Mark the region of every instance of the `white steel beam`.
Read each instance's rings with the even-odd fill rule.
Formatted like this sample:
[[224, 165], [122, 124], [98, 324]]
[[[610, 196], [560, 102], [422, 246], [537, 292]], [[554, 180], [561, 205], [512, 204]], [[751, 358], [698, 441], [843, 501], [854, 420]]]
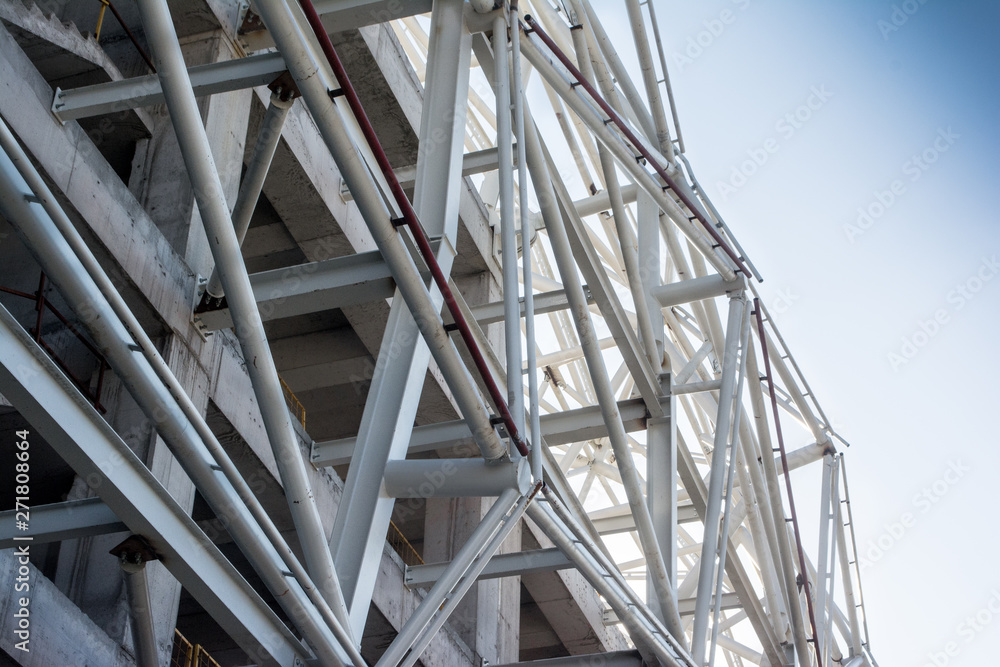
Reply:
[[[523, 552], [495, 555], [479, 575], [480, 580], [485, 579], [518, 576], [539, 572], [546, 572], [573, 568], [574, 564], [556, 547]], [[450, 563], [433, 563], [407, 567], [404, 580], [408, 587], [425, 587], [436, 582]]]
[[[549, 447], [607, 436], [607, 429], [598, 406], [590, 406], [562, 412], [542, 415], [540, 419], [541, 433]], [[472, 443], [471, 430], [463, 419], [447, 422], [413, 427], [409, 441], [408, 454], [415, 454]], [[317, 467], [342, 465], [350, 463], [358, 442], [357, 436], [341, 439], [313, 443], [312, 462]], [[645, 429], [647, 413], [643, 399], [630, 399], [616, 403], [627, 433]]]
[[[379, 491], [388, 461], [405, 459], [430, 354], [409, 307], [397, 290], [393, 303], [358, 435], [358, 443], [345, 486], [344, 499], [338, 511], [331, 539], [357, 636], [362, 634], [378, 572], [381, 552], [394, 501]], [[414, 195], [414, 209], [429, 235], [443, 238], [436, 255], [445, 277], [451, 272], [457, 240], [464, 133], [472, 41], [462, 19], [462, 2], [456, 0], [435, 1], [432, 17], [432, 34], [420, 128], [421, 145]], [[435, 285], [430, 295], [438, 312], [444, 299]]]
[[[57, 88], [52, 105], [52, 112], [63, 122], [146, 106], [163, 104], [165, 100], [159, 78], [156, 74], [148, 75], [65, 90]], [[196, 96], [204, 96], [263, 85], [271, 82], [287, 68], [280, 53], [266, 53], [253, 56], [192, 67], [188, 71], [193, 91]]]
[[30, 532], [24, 533], [15, 530], [15, 510], [0, 512], [0, 550], [17, 546], [16, 536], [30, 536], [34, 545], [123, 531], [128, 529], [121, 519], [99, 498], [87, 498], [31, 507]]
[[40, 348], [29, 337], [6, 310], [0, 306], [0, 391], [63, 459], [100, 494], [102, 500], [130, 530], [145, 537], [162, 557], [161, 561], [248, 655], [262, 664], [290, 666], [311, 656], [308, 651], [290, 632], [208, 538]]

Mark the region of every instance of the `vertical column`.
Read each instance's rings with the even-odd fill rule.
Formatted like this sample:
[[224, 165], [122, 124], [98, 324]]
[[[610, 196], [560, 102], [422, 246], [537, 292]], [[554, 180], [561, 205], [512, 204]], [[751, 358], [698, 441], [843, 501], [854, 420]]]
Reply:
[[[670, 374], [663, 374], [660, 381], [664, 391], [663, 407], [665, 413], [663, 417], [647, 419], [646, 452], [647, 468], [646, 477], [647, 501], [656, 536], [669, 579], [669, 584], [676, 598], [677, 580], [677, 454], [675, 440], [674, 418], [676, 401], [672, 393], [672, 380]], [[660, 620], [665, 621], [658, 603], [654, 585], [647, 573], [647, 591], [646, 598], [650, 607]]]
[[[405, 457], [430, 356], [430, 352], [398, 290], [394, 298], [361, 423], [356, 446], [331, 539], [331, 549], [351, 615], [351, 622], [356, 638], [362, 636], [394, 500], [381, 493], [381, 482], [387, 461]], [[441, 236], [437, 259], [444, 274], [449, 275], [454, 258], [457, 232], [472, 37], [464, 26], [462, 0], [436, 0], [433, 7], [413, 207], [430, 237]], [[438, 309], [443, 299], [435, 286], [430, 292]]]

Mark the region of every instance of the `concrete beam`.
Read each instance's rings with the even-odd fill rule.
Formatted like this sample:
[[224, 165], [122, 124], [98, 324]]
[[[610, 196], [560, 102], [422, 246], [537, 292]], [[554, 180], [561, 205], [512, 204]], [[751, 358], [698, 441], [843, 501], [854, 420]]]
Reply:
[[495, 667], [578, 667], [582, 665], [600, 665], [604, 667], [643, 667], [644, 663], [638, 651], [618, 651], [613, 652], [571, 656], [505, 664]]
[[[325, 27], [329, 33], [355, 29], [392, 20], [430, 12], [432, 8], [432, 0], [407, 0], [403, 3], [399, 0], [317, 0], [313, 3]], [[238, 38], [247, 51], [255, 51], [274, 46], [273, 41], [265, 29], [248, 32], [242, 32]]]
[[[581, 408], [542, 416], [540, 422], [543, 437], [549, 446], [553, 446], [603, 437], [608, 434], [598, 405]], [[413, 454], [473, 443], [471, 433], [463, 419], [446, 422], [417, 427], [413, 429], [408, 453]], [[317, 467], [342, 465], [350, 462], [356, 443], [356, 437], [314, 443], [311, 461]], [[645, 429], [646, 414], [645, 403], [640, 398], [617, 402], [627, 432], [632, 432]]]

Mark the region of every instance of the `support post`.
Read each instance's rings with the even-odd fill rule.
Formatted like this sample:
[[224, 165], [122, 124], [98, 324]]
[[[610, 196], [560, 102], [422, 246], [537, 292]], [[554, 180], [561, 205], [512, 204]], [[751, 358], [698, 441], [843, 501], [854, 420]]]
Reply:
[[324, 528], [282, 390], [246, 270], [221, 183], [215, 165], [167, 4], [156, 0], [139, 0], [138, 7], [158, 68], [158, 74], [187, 170], [197, 194], [196, 198], [220, 277], [234, 320], [236, 332], [276, 463], [310, 576], [322, 592], [339, 621], [348, 628], [346, 607], [335, 571]]
[[[722, 378], [711, 465], [697, 593], [696, 609], [692, 632], [692, 654], [699, 665], [704, 663], [709, 613], [715, 576], [716, 553], [719, 549], [720, 519], [725, 480], [726, 462], [726, 451], [729, 438], [738, 365], [737, 354], [747, 302], [745, 296], [738, 294], [730, 297], [722, 372]], [[729, 540], [723, 535], [723, 550]]]

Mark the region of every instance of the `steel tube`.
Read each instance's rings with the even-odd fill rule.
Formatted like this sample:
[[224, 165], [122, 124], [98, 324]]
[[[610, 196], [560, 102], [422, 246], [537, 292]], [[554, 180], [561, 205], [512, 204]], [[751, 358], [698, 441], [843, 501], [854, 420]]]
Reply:
[[[509, 513], [501, 518], [501, 525], [473, 561], [445, 602], [439, 608], [428, 624], [423, 629], [404, 660], [400, 663], [399, 667], [412, 667], [437, 633], [462, 601], [465, 595], [476, 582], [491, 559], [511, 532], [520, 526], [520, 520], [532, 498], [526, 495], [521, 495]], [[542, 486], [540, 481], [535, 488]]]
[[778, 411], [775, 387], [769, 357], [767, 339], [759, 300], [755, 298], [754, 309], [756, 313], [758, 337], [761, 345], [765, 373], [770, 387], [770, 394], [772, 410], [778, 444], [785, 473], [785, 482], [800, 568], [810, 623], [813, 634], [813, 647], [815, 651], [818, 665], [822, 665], [822, 659], [817, 639], [817, 629], [809, 581], [809, 574], [806, 564], [806, 560], [795, 512], [795, 507], [790, 478]]
[[610, 381], [573, 257], [563, 219], [558, 207], [551, 179], [559, 177], [548, 170], [536, 128], [529, 126], [525, 133], [526, 160], [546, 224], [550, 242], [571, 307], [570, 311], [573, 317], [608, 433], [635, 520], [643, 551], [657, 591], [657, 595], [668, 629], [679, 642], [684, 643], [684, 635], [675, 597], [670, 585], [669, 576], [658, 547], [652, 522], [642, 491], [638, 475]]
[[684, 663], [669, 651], [662, 641], [658, 639], [650, 628], [636, 612], [637, 608], [619, 588], [616, 581], [598, 562], [591, 553], [584, 551], [568, 530], [554, 514], [553, 509], [543, 502], [535, 502], [528, 507], [528, 515], [569, 559], [573, 561], [577, 569], [608, 603], [625, 626], [636, 645], [654, 656], [664, 664], [673, 667], [691, 667], [692, 663]]
[[125, 578], [126, 588], [130, 611], [130, 624], [136, 658], [136, 662], [139, 667], [158, 667], [159, 661], [145, 566], [144, 562], [138, 564], [122, 562], [122, 568]]
[[[275, 0], [262, 0], [259, 4], [260, 14], [281, 52], [345, 181], [355, 196], [355, 200], [370, 231], [392, 272], [397, 285], [448, 384], [485, 458], [492, 460], [507, 457], [506, 449], [495, 432], [469, 373], [443, 327], [438, 310], [434, 306], [426, 287], [413, 260], [389, 218], [389, 213], [347, 129], [341, 114], [329, 97], [317, 64], [313, 61], [305, 40], [286, 4]], [[429, 256], [432, 273], [437, 265], [426, 236], [421, 234], [419, 225], [409, 224], [425, 258]], [[495, 385], [478, 348], [469, 347], [486, 383]], [[446, 280], [441, 285], [441, 276], [434, 274], [435, 282], [447, 301], [451, 292]], [[490, 395], [499, 398], [498, 409], [506, 406], [498, 389]], [[346, 77], [337, 77], [342, 88], [350, 84]], [[511, 417], [508, 427], [512, 432], [517, 432]]]
[[[662, 356], [657, 353], [653, 328], [649, 312], [645, 307], [645, 293], [643, 283], [643, 273], [640, 269], [635, 233], [626, 214], [614, 159], [603, 144], [598, 144], [599, 161], [603, 173], [612, 210], [612, 215], [618, 239], [623, 264], [634, 305], [640, 338], [652, 368], [656, 373], [661, 370]], [[578, 61], [584, 76], [596, 78], [606, 96], [614, 105], [616, 92], [605, 71], [601, 71], [593, 65], [584, 30], [573, 30], [573, 39]], [[583, 12], [576, 8], [577, 22], [582, 18]], [[574, 1], [573, 6], [577, 7], [578, 3]]]
[[[661, 99], [654, 66], [640, 6], [639, 0], [626, 0], [626, 7], [632, 31], [644, 84], [656, 131], [655, 140], [661, 151], [670, 162], [674, 164], [673, 148], [664, 110]], [[649, 137], [652, 141], [655, 137]]]
[[530, 471], [527, 461], [523, 459], [492, 464], [481, 459], [412, 459], [388, 461], [385, 469], [384, 480], [385, 494], [395, 498], [466, 497], [482, 497], [499, 496], [507, 490], [514, 488], [525, 494], [528, 490]]
[[[721, 533], [724, 537], [719, 546], [719, 562], [715, 587], [715, 599], [713, 605], [712, 635], [709, 665], [713, 665], [719, 634], [719, 620], [721, 612], [721, 600], [728, 549], [729, 528], [733, 512], [732, 495], [736, 469], [743, 467], [744, 463], [740, 460], [739, 439], [739, 429], [742, 417], [742, 398], [745, 381], [747, 343], [749, 338], [750, 320], [748, 309], [744, 306], [742, 318], [740, 337], [740, 358], [737, 384], [734, 402], [732, 425], [728, 436], [731, 440], [729, 447], [729, 465], [724, 503], [725, 509]], [[748, 520], [752, 515], [753, 509], [750, 505], [752, 489], [744, 488], [743, 497], [743, 504]], [[723, 396], [720, 389], [720, 404]]]
[[651, 295], [657, 300], [663, 309], [693, 301], [708, 299], [743, 290], [746, 282], [739, 276], [734, 280], [727, 280], [719, 275], [708, 275], [658, 286], [650, 290]]
[[[287, 100], [282, 98], [285, 93], [278, 91], [272, 93], [247, 169], [232, 212], [232, 221], [239, 245], [243, 242], [260, 195], [276, 149], [280, 140], [282, 128], [286, 117], [294, 101], [289, 92]], [[217, 266], [207, 283], [206, 292], [210, 297], [220, 299], [224, 293]]]
[[[246, 508], [236, 501], [233, 492], [221, 483], [214, 468], [212, 457], [190, 427], [170, 392], [143, 356], [134, 354], [133, 335], [121, 322], [86, 269], [49, 218], [38, 215], [25, 200], [27, 184], [11, 163], [0, 180], [0, 212], [13, 226], [49, 277], [78, 314], [100, 350], [144, 412], [152, 421], [185, 470], [216, 514], [229, 520], [228, 529], [234, 540], [317, 653], [329, 657], [331, 664], [343, 664], [334, 647], [339, 644], [316, 612], [312, 611], [297, 587], [291, 587], [276, 562], [278, 556], [267, 548], [268, 539]], [[0, 125], [0, 135], [6, 144], [14, 141], [5, 125]], [[26, 168], [27, 161], [25, 157], [21, 165]]]
[[309, 573], [335, 611], [346, 608], [312, 487], [292, 423], [243, 260], [222, 187], [191, 85], [167, 4], [153, 0], [139, 0], [138, 5], [155, 60], [159, 63], [158, 74], [188, 173], [197, 194], [196, 199], [231, 312], [250, 378]]
[[[334, 613], [320, 593], [272, 520], [223, 448], [200, 412], [179, 382], [118, 291], [111, 282], [75, 227], [70, 221], [11, 134], [5, 124], [0, 123], [0, 145], [12, 160], [29, 187], [37, 196], [55, 228], [77, 258], [86, 273], [94, 282], [98, 290], [139, 346], [149, 365], [179, 406], [184, 416], [193, 426], [205, 447], [280, 557], [342, 643], [353, 646], [353, 640], [346, 641], [349, 626], [334, 620]], [[346, 618], [346, 607], [340, 615]]]
[[692, 629], [692, 654], [698, 664], [702, 664], [704, 660], [713, 583], [715, 579], [716, 553], [719, 548], [720, 523], [721, 509], [725, 482], [726, 462], [725, 454], [729, 437], [738, 367], [737, 352], [747, 303], [745, 297], [741, 294], [730, 297], [722, 371], [722, 376], [708, 491], [697, 593], [696, 609]]
[[620, 138], [606, 126], [593, 107], [575, 92], [570, 82], [566, 81], [548, 59], [530, 39], [522, 39], [521, 44], [522, 53], [542, 76], [548, 81], [590, 129], [598, 140], [611, 151], [622, 168], [629, 173], [640, 187], [653, 197], [657, 204], [708, 259], [723, 277], [731, 278], [735, 273], [720, 254], [716, 253], [709, 240], [702, 231], [694, 227], [686, 215], [671, 198], [667, 197], [659, 183], [637, 161], [636, 157]]
[[[849, 622], [850, 632], [849, 642], [851, 656], [860, 656], [862, 652], [862, 642], [857, 606], [855, 599], [853, 581], [850, 570], [851, 565], [847, 546], [844, 516], [842, 505], [847, 500], [837, 503], [835, 512], [836, 516], [836, 521], [835, 525], [838, 533], [837, 545], [842, 574], [845, 602]], [[842, 467], [843, 453], [838, 464]], [[839, 501], [839, 487], [837, 487], [837, 496]]]
[[[530, 456], [532, 476], [535, 481], [542, 481], [544, 457], [542, 451], [539, 405], [535, 331], [535, 312], [533, 288], [532, 245], [530, 241], [533, 231], [532, 219], [528, 205], [528, 177], [524, 144], [525, 127], [520, 45], [520, 29], [510, 30], [513, 111], [518, 177], [518, 197], [522, 246], [522, 280], [524, 292], [524, 322], [527, 354], [527, 371], [529, 391], [529, 433], [533, 444]], [[511, 0], [509, 26], [519, 26], [518, 0]]]
[[[700, 222], [704, 229], [744, 275], [751, 275], [742, 264], [742, 259], [733, 251], [715, 229], [713, 222], [708, 219], [703, 211], [691, 197], [686, 188], [679, 187], [667, 171], [649, 151], [646, 146], [622, 120], [619, 116], [592, 86], [572, 62], [531, 18], [526, 16], [526, 20], [535, 32], [576, 80], [577, 84], [584, 88], [591, 97], [653, 168], [666, 185], [679, 197], [682, 202]], [[558, 88], [558, 92], [574, 107], [573, 99], [581, 99]], [[714, 252], [705, 254], [714, 256]], [[578, 113], [583, 120], [583, 115]]]
[[[786, 608], [791, 623], [794, 646], [800, 663], [808, 664], [810, 657], [801, 610], [800, 600], [796, 583], [795, 563], [787, 535], [786, 522], [777, 471], [773, 454], [773, 449], [762, 389], [760, 381], [750, 381], [749, 388], [752, 410], [761, 449], [760, 459], [764, 474], [774, 533], [774, 543], [777, 554], [778, 577], [782, 586]], [[754, 349], [748, 349], [748, 373], [751, 378], [757, 379], [761, 377]]]
[[453, 558], [449, 566], [426, 595], [377, 663], [376, 667], [395, 667], [405, 658], [425, 627], [429, 623], [446, 599], [466, 574], [476, 558], [503, 523], [504, 518], [522, 497], [516, 489], [509, 489], [501, 494], [459, 551]]
[[[518, 269], [517, 236], [514, 220], [514, 199], [510, 69], [508, 61], [507, 18], [504, 12], [499, 12], [494, 16], [492, 41], [494, 60], [493, 68], [496, 102], [499, 198], [501, 227], [502, 284], [504, 304], [504, 323], [506, 367], [507, 401], [518, 429], [524, 432], [524, 391], [523, 387]], [[529, 252], [527, 242], [529, 237], [523, 237], [525, 252]], [[526, 200], [522, 200], [522, 206], [526, 206]]]

